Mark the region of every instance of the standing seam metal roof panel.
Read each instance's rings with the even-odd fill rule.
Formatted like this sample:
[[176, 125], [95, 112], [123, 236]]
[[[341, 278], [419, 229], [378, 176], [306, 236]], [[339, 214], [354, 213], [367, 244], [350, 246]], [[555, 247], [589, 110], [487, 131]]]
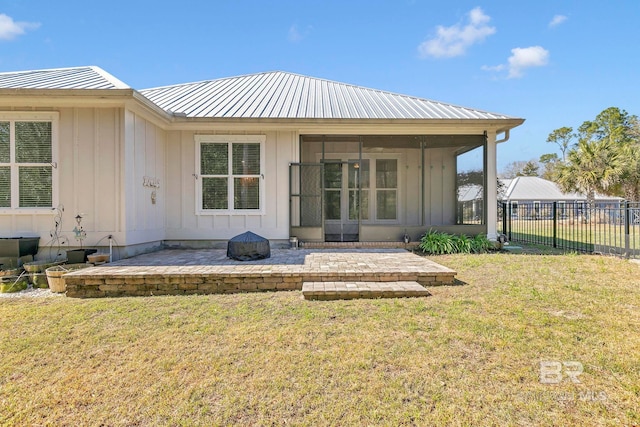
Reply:
[[[268, 118], [387, 119], [510, 119], [514, 117], [403, 95], [289, 73], [277, 72], [269, 72], [208, 81], [195, 86], [188, 84], [143, 90], [140, 92], [165, 110], [184, 113], [191, 117]], [[190, 87], [189, 93], [183, 93], [179, 88]]]
[[6, 72], [0, 73], [0, 88], [11, 89], [130, 89], [130, 87], [100, 68], [92, 66], [84, 66], [86, 67], [65, 68], [11, 72]]

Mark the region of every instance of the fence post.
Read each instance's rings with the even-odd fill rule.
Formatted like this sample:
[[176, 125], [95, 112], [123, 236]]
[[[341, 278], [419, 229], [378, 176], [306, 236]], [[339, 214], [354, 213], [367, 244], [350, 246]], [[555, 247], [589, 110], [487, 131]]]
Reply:
[[509, 203], [505, 203], [505, 206], [508, 210], [507, 214], [508, 216], [508, 228], [507, 232], [508, 240], [511, 241], [512, 239], [511, 230], [512, 232], [512, 208], [511, 201], [507, 202]]
[[554, 201], [552, 207], [553, 227], [553, 247], [557, 249], [557, 201]]
[[625, 257], [630, 259], [630, 254], [631, 250], [630, 245], [630, 232], [631, 212], [631, 208], [628, 199], [625, 203], [625, 222], [624, 226], [625, 232], [624, 230], [625, 236]]
[[507, 220], [506, 203], [502, 202], [500, 202], [502, 209], [502, 234], [506, 235], [507, 233], [507, 226], [506, 222]]

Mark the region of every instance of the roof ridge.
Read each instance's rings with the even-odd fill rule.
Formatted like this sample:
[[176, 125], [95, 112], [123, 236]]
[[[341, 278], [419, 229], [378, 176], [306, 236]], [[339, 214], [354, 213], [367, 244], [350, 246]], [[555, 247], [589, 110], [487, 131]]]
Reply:
[[130, 86], [103, 69], [98, 66], [87, 66], [89, 68], [114, 85], [116, 89], [132, 89]]
[[22, 70], [14, 71], [6, 71], [0, 72], [0, 75], [13, 74], [27, 74], [41, 72], [61, 71], [72, 70], [90, 69], [95, 66], [74, 66], [72, 67], [49, 68], [41, 69]]

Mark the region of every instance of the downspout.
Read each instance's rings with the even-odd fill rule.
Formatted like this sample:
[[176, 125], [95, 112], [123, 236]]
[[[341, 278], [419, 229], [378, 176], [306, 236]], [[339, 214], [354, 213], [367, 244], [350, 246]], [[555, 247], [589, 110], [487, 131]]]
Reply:
[[[508, 141], [510, 137], [510, 129], [506, 129], [504, 133], [504, 137], [502, 139], [498, 140], [495, 141], [496, 144]], [[486, 134], [485, 132], [485, 136], [486, 138]]]

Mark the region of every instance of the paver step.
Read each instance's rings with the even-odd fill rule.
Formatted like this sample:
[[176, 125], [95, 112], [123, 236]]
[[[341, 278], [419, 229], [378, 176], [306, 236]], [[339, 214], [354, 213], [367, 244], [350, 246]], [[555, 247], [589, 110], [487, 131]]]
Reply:
[[368, 281], [364, 282], [304, 282], [302, 288], [303, 297], [308, 300], [330, 300], [347, 299], [370, 298], [389, 298], [412, 297], [423, 297], [431, 295], [426, 288], [414, 281], [378, 282], [373, 282]]

